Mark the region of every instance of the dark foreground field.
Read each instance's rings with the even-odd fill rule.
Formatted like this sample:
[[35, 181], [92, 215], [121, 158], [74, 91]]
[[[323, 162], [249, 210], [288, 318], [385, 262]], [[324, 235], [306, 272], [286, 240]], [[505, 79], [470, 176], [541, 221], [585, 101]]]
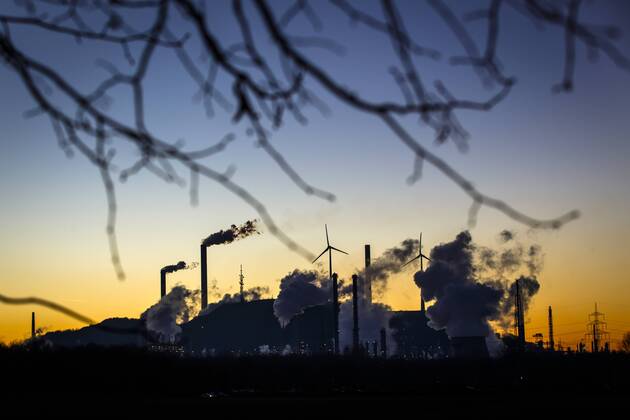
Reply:
[[77, 350], [42, 350], [15, 347], [0, 349], [0, 366], [2, 389], [0, 400], [5, 412], [27, 415], [64, 415], [88, 418], [103, 414], [116, 419], [126, 415], [182, 414], [193, 411], [213, 415], [226, 410], [232, 418], [268, 414], [294, 418], [331, 416], [351, 411], [358, 416], [372, 416], [382, 412], [391, 417], [461, 414], [495, 417], [512, 417], [527, 414], [589, 415], [599, 418], [603, 412], [623, 410], [620, 418], [626, 418], [630, 396], [630, 356], [621, 354], [577, 355], [529, 354], [482, 361], [445, 360], [438, 361], [363, 359], [344, 357], [289, 357], [193, 358], [167, 353], [158, 353], [139, 350], [88, 348]]

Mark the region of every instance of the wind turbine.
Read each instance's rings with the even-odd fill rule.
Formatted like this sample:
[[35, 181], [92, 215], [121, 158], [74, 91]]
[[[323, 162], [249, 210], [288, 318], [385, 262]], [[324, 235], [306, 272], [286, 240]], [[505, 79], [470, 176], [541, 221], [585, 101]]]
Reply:
[[329, 257], [329, 273], [332, 286], [333, 310], [333, 323], [334, 345], [334, 355], [339, 354], [339, 310], [338, 291], [337, 274], [332, 271], [332, 250], [348, 255], [348, 253], [330, 245], [330, 243], [326, 224], [325, 226], [327, 246], [324, 250], [313, 262], [314, 263], [328, 251]]
[[419, 254], [415, 257], [403, 265], [401, 268], [404, 267], [417, 259], [421, 260], [420, 261], [420, 271], [423, 271], [423, 259], [425, 259], [429, 261], [431, 261], [431, 259], [422, 253], [422, 233], [420, 234], [419, 245]]
[[333, 274], [332, 267], [332, 252], [333, 250], [348, 255], [350, 255], [346, 252], [341, 250], [334, 247], [330, 245], [328, 233], [327, 229], [327, 225], [325, 225], [325, 229], [326, 235], [327, 246], [324, 250], [313, 262], [314, 263], [327, 252], [329, 253], [329, 275], [331, 279]]
[[[425, 259], [429, 261], [431, 261], [431, 259], [422, 253], [422, 233], [420, 233], [419, 246], [419, 251], [418, 255], [406, 263], [400, 268], [402, 268], [409, 264], [417, 259], [421, 260], [420, 261], [420, 271], [422, 272], [424, 271], [423, 264], [423, 260]], [[425, 311], [425, 303], [421, 294], [421, 312], [424, 313]]]

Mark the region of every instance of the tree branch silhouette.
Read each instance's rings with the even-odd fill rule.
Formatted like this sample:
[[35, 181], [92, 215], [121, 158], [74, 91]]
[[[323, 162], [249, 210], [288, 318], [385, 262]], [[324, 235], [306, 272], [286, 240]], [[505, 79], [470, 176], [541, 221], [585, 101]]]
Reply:
[[45, 307], [52, 310], [59, 312], [81, 322], [88, 324], [94, 324], [95, 322], [91, 319], [71, 309], [57, 303], [44, 299], [36, 297], [15, 298], [0, 294], [0, 302], [7, 304], [22, 305], [29, 304], [33, 304]]

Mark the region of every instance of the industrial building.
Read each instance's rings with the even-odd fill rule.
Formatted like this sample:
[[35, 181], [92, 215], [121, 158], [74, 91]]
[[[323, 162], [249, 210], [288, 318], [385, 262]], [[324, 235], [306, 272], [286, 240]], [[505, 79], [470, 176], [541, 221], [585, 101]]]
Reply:
[[428, 319], [424, 310], [419, 311], [394, 311], [389, 321], [389, 325], [395, 345], [395, 354], [404, 358], [424, 358], [445, 357], [449, 352], [449, 338], [443, 330], [435, 330], [428, 325]]
[[[282, 329], [273, 311], [273, 298], [258, 301], [229, 303], [223, 304], [208, 314], [200, 316], [182, 325], [182, 336], [181, 343], [187, 351], [199, 354], [258, 354], [263, 347], [267, 351], [278, 353], [285, 351], [302, 354], [318, 354], [333, 352], [333, 327], [331, 322], [332, 304], [318, 305], [306, 308], [302, 313], [297, 315]], [[390, 316], [389, 326], [393, 342], [389, 347], [394, 351], [389, 355], [407, 358], [430, 358], [447, 356], [449, 349], [449, 341], [444, 331], [436, 331], [427, 325], [428, 319], [424, 311], [393, 311]]]
[[236, 354], [256, 354], [261, 346], [267, 346], [272, 350], [281, 351], [287, 344], [285, 334], [273, 312], [273, 298], [248, 302], [227, 303], [220, 305], [207, 315], [198, 316], [189, 322], [181, 325], [182, 331], [182, 337], [180, 342], [186, 350], [196, 353], [225, 354], [229, 353]]

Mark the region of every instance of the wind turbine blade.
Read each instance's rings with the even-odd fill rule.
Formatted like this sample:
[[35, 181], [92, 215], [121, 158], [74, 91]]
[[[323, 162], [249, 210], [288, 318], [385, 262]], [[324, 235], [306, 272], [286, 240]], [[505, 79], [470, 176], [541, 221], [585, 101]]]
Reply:
[[327, 225], [325, 224], [326, 237], [327, 243], [328, 248], [330, 245], [329, 241], [329, 237], [327, 229]]
[[406, 263], [401, 266], [401, 268], [404, 267], [417, 259], [421, 257], [419, 256], [417, 256], [415, 257]]
[[313, 263], [315, 262], [329, 250], [329, 247], [327, 247], [314, 261], [313, 259]]
[[336, 251], [340, 252], [344, 254], [349, 255], [347, 252], [341, 250], [331, 246], [330, 245], [330, 249], [332, 249]]
[[429, 261], [431, 261], [431, 259], [425, 255], [421, 253], [417, 258], [421, 257], [420, 256]]

